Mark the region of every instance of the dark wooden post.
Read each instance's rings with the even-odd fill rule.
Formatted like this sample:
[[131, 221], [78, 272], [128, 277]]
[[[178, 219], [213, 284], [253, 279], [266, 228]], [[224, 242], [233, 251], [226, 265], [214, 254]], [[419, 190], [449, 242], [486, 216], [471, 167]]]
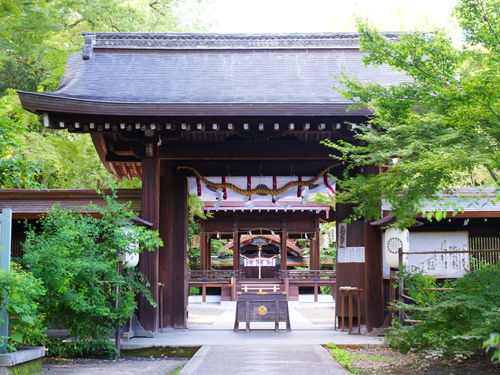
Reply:
[[310, 269], [313, 270], [319, 270], [320, 268], [320, 239], [319, 232], [315, 232], [317, 233], [314, 233], [314, 237], [310, 239]]
[[376, 227], [371, 226], [367, 220], [365, 223], [365, 290], [367, 311], [366, 328], [367, 332], [371, 332], [374, 328], [381, 327], [384, 321], [384, 307], [383, 284], [383, 278], [382, 237], [381, 230]]
[[[360, 259], [347, 259], [341, 256], [343, 252], [348, 254], [356, 248], [365, 246], [364, 236], [365, 234], [365, 227], [364, 222], [358, 221], [354, 221], [348, 224], [346, 232], [340, 231], [341, 223], [350, 216], [352, 209], [351, 205], [345, 204], [338, 204], [336, 209], [337, 219], [337, 248], [336, 307], [336, 316], [341, 318], [342, 293], [337, 292], [339, 287], [348, 286], [359, 288], [365, 290], [365, 263]], [[366, 302], [365, 296], [367, 292], [363, 291], [361, 294], [361, 319], [366, 321], [366, 316], [371, 314], [372, 308]], [[338, 322], [342, 324], [342, 318]]]
[[233, 233], [233, 270], [239, 270], [240, 268], [240, 240], [239, 233], [237, 229], [238, 228], [234, 228]]
[[206, 234], [203, 230], [200, 233], [200, 270], [205, 270], [207, 269], [206, 260], [207, 243], [206, 238]]
[[[384, 306], [383, 283], [383, 259], [382, 236], [381, 230], [377, 227], [370, 225], [371, 218], [366, 218], [364, 234], [365, 260], [365, 286], [367, 314], [366, 326], [367, 332], [371, 332], [374, 328], [381, 327], [384, 321]], [[368, 166], [365, 170], [365, 175], [380, 173], [378, 167], [372, 166]]]
[[[144, 158], [142, 162], [142, 190], [141, 213], [142, 219], [151, 222], [154, 226], [150, 229], [159, 230], [159, 212], [160, 190], [160, 160], [155, 156], [150, 158]], [[153, 299], [158, 303], [158, 285], [159, 277], [158, 273], [159, 261], [159, 252], [157, 248], [156, 250], [151, 252], [145, 251], [140, 255], [139, 269], [143, 275], [145, 275], [150, 284], [149, 288], [152, 294]], [[159, 319], [157, 307], [153, 307], [144, 297], [140, 297], [138, 305], [139, 311], [139, 319], [144, 329], [148, 331], [158, 332], [159, 326]]]
[[188, 295], [187, 290], [187, 278], [188, 270], [187, 253], [188, 231], [188, 198], [187, 181], [185, 176], [178, 174], [171, 162], [163, 161], [162, 166], [160, 212], [160, 234], [165, 244], [160, 250], [160, 266], [159, 270], [160, 280], [165, 286], [164, 291], [164, 306], [163, 323], [166, 328], [186, 328]]
[[287, 271], [287, 244], [288, 234], [285, 228], [282, 230], [281, 239], [281, 264], [280, 266], [282, 271], [285, 272]]
[[205, 262], [206, 266], [206, 270], [211, 270], [211, 253], [212, 249], [211, 245], [212, 241], [212, 237], [209, 233], [206, 238], [206, 254], [205, 252], [206, 258]]

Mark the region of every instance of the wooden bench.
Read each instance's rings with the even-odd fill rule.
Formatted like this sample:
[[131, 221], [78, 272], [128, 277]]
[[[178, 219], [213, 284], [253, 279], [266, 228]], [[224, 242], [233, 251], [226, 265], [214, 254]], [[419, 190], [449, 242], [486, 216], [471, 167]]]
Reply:
[[250, 332], [250, 322], [275, 322], [275, 331], [279, 332], [279, 322], [286, 322], [286, 331], [291, 331], [287, 295], [285, 292], [255, 292], [243, 293], [239, 292], [236, 309], [234, 329], [236, 333], [239, 329], [239, 323], [244, 320], [246, 324], [246, 332]]

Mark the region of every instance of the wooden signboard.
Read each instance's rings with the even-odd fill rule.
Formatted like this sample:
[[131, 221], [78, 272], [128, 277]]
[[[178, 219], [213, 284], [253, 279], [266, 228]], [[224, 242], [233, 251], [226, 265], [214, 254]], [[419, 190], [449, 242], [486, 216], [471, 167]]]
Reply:
[[239, 323], [243, 321], [246, 322], [246, 331], [249, 332], [250, 328], [250, 322], [275, 322], [275, 331], [279, 331], [279, 322], [285, 322], [287, 331], [291, 331], [291, 330], [287, 298], [287, 294], [280, 292], [263, 292], [259, 293], [243, 293], [238, 295], [234, 329], [235, 332], [239, 330]]

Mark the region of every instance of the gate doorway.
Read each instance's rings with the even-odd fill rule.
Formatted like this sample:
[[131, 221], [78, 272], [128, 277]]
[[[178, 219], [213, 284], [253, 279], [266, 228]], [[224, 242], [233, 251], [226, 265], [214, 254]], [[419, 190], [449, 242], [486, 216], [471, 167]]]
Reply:
[[[329, 220], [330, 205], [316, 206], [312, 201], [302, 206], [299, 200], [285, 209], [255, 207], [251, 209], [233, 207], [229, 209], [225, 207], [213, 209], [213, 203], [206, 201], [206, 209], [212, 212], [212, 218], [200, 222], [200, 269], [189, 271], [189, 286], [199, 288], [203, 304], [207, 299], [207, 294], [220, 294], [220, 301], [235, 301], [239, 292], [286, 292], [288, 301], [299, 301], [299, 292], [309, 291], [313, 296], [313, 301], [317, 301], [322, 286], [330, 287], [331, 296], [335, 294], [335, 270], [321, 270], [320, 243], [320, 223]], [[227, 240], [224, 250], [226, 255], [221, 259], [211, 253], [213, 240]], [[309, 240], [309, 249], [303, 251], [295, 242], [300, 238]], [[335, 259], [323, 259], [323, 263], [333, 264]]]

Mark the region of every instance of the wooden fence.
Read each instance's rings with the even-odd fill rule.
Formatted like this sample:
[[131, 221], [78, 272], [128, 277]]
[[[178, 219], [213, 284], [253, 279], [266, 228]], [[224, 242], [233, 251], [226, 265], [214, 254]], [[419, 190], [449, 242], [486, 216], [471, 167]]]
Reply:
[[492, 265], [500, 263], [500, 237], [470, 237], [469, 240], [470, 257], [470, 261], [471, 271], [478, 270], [482, 268], [486, 265]]

